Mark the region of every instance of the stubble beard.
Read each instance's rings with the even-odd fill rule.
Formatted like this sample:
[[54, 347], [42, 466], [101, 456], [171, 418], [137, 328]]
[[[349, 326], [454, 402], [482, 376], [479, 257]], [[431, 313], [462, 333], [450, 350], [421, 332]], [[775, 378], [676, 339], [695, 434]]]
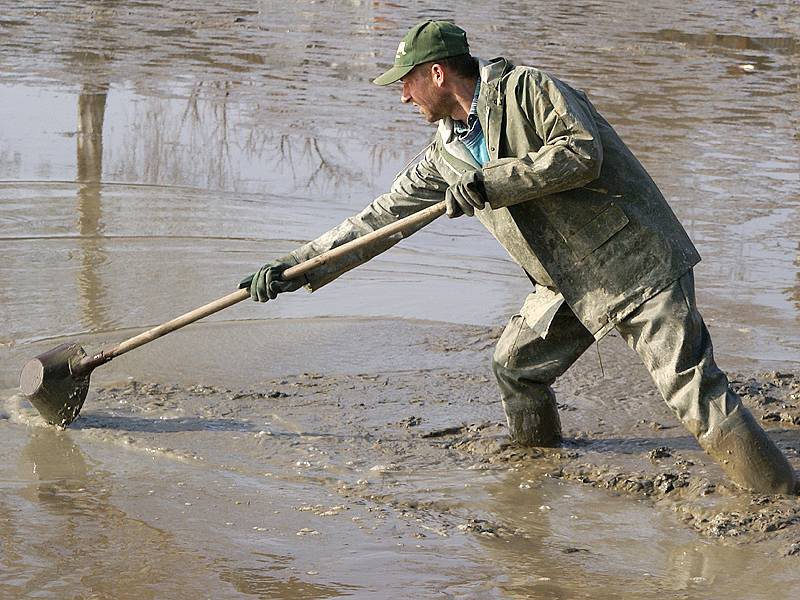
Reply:
[[434, 124], [448, 116], [450, 112], [444, 102], [440, 101], [428, 107], [424, 107], [420, 106], [420, 112], [428, 123]]

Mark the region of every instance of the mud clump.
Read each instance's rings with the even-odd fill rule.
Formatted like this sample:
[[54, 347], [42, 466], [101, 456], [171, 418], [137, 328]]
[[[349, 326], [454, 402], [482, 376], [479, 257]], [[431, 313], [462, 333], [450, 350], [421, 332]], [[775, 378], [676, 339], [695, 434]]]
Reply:
[[792, 373], [774, 371], [765, 373], [759, 377], [742, 378], [731, 381], [732, 387], [742, 398], [745, 403], [764, 421], [797, 426], [800, 425], [800, 378]]
[[661, 446], [654, 449], [647, 454], [651, 461], [655, 461], [662, 458], [666, 458], [672, 456], [671, 450], [665, 446]]

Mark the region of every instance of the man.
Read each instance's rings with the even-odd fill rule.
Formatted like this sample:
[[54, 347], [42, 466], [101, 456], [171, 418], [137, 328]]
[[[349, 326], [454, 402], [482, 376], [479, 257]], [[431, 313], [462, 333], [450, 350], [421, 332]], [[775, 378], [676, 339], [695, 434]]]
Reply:
[[394, 238], [372, 253], [352, 256], [308, 274], [304, 281], [285, 281], [280, 275], [286, 268], [445, 199], [448, 217], [477, 216], [527, 274], [534, 290], [503, 332], [492, 360], [512, 438], [522, 445], [555, 446], [562, 436], [552, 383], [594, 342], [615, 328], [640, 356], [670, 408], [735, 483], [761, 493], [794, 493], [795, 476], [790, 464], [744, 406], [714, 362], [711, 339], [695, 304], [692, 268], [701, 258], [652, 179], [611, 127], [582, 92], [535, 68], [515, 66], [503, 58], [481, 63], [470, 55], [465, 31], [450, 23], [430, 20], [414, 26], [399, 44], [393, 67], [374, 81], [378, 86], [402, 81], [402, 102], [414, 104], [427, 121], [438, 124], [437, 134], [421, 159], [397, 176], [389, 192], [378, 197], [362, 212], [242, 281], [254, 300], [264, 301], [305, 284], [313, 291], [399, 241]]

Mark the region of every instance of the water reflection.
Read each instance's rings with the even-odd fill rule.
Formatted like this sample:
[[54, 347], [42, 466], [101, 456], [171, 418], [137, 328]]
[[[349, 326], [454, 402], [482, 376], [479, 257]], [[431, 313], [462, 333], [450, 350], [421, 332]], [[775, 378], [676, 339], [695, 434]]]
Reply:
[[[89, 468], [81, 451], [67, 432], [61, 432], [47, 428], [33, 428], [28, 443], [19, 455], [19, 468], [21, 476], [26, 479], [32, 479], [33, 483], [22, 491], [23, 496], [38, 503], [56, 515], [77, 515], [96, 516], [109, 508], [109, 487], [102, 484], [102, 474], [95, 474], [92, 482], [89, 476]], [[75, 522], [71, 522], [66, 525], [71, 532], [74, 528]]]
[[90, 330], [101, 330], [109, 326], [110, 321], [104, 284], [100, 275], [100, 267], [108, 260], [103, 246], [102, 197], [101, 192], [103, 145], [103, 129], [109, 84], [84, 84], [78, 98], [78, 118], [76, 163], [78, 188], [77, 199], [78, 228], [80, 235], [81, 256], [79, 274], [79, 288], [82, 299], [83, 322]]
[[77, 160], [77, 180], [86, 184], [100, 182], [102, 174], [103, 130], [107, 98], [109, 89], [109, 84], [93, 84], [83, 83], [78, 99]]
[[125, 547], [124, 532], [126, 515], [110, 503], [111, 486], [106, 473], [91, 470], [78, 446], [72, 440], [69, 433], [47, 428], [32, 429], [28, 443], [19, 455], [18, 463], [19, 479], [31, 481], [19, 494], [33, 503], [34, 511], [27, 516], [26, 543], [34, 548], [25, 550], [25, 554], [33, 554], [40, 561], [37, 566], [18, 576], [15, 587], [18, 592], [32, 593], [36, 590], [49, 589], [58, 597], [60, 590], [75, 592], [69, 580], [77, 574], [94, 593], [106, 594], [115, 590], [126, 578], [124, 568], [108, 570], [109, 563], [121, 568], [126, 559], [113, 551]]
[[133, 90], [122, 88], [116, 90], [115, 99], [126, 106], [126, 121], [115, 124], [121, 132], [107, 155], [106, 178], [156, 184], [200, 187], [204, 189], [267, 193], [271, 195], [292, 194], [308, 195], [339, 190], [349, 192], [392, 170], [397, 170], [406, 152], [382, 141], [358, 136], [358, 131], [350, 135], [297, 125], [287, 132], [262, 105], [244, 104], [236, 100], [242, 93], [242, 85], [234, 82], [196, 82], [188, 92], [182, 89], [173, 90], [176, 96], [187, 94], [187, 98], [141, 97]]
[[[173, 535], [130, 516], [113, 504], [114, 483], [111, 474], [91, 465], [68, 432], [45, 428], [34, 428], [18, 460], [19, 480], [31, 482], [20, 491], [20, 495], [31, 503], [32, 507], [16, 516], [20, 528], [7, 539], [19, 539], [18, 551], [22, 564], [18, 564], [11, 588], [16, 597], [26, 597], [47, 589], [52, 597], [73, 597], [79, 590], [91, 597], [142, 600], [170, 597], [198, 597], [203, 588], [205, 561], [194, 556], [176, 543]], [[33, 556], [36, 565], [23, 564]]]

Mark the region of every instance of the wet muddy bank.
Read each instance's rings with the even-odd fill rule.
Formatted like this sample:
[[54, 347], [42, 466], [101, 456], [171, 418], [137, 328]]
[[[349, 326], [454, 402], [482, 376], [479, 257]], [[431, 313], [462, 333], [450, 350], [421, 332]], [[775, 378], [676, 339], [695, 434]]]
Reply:
[[[427, 488], [440, 472], [510, 474], [522, 490], [535, 488], [548, 478], [605, 490], [615, 495], [645, 500], [653, 511], [672, 512], [687, 529], [728, 544], [763, 543], [772, 556], [797, 556], [800, 542], [800, 504], [796, 498], [750, 494], [733, 486], [666, 409], [641, 367], [630, 362], [636, 357], [617, 337], [603, 343], [603, 374], [596, 356], [589, 352], [556, 384], [566, 441], [559, 449], [525, 449], [509, 443], [493, 377], [471, 351], [487, 356], [499, 329], [449, 326], [422, 338], [418, 344], [452, 359], [453, 366], [347, 374], [305, 373], [264, 380], [242, 389], [199, 384], [189, 386], [129, 380], [119, 384], [98, 384], [71, 431], [130, 449], [245, 475], [292, 481], [309, 481], [327, 491], [331, 499], [323, 504], [300, 504], [295, 509], [331, 517], [366, 505], [369, 512], [389, 512], [406, 523], [415, 537], [450, 536], [465, 532], [507, 540], [523, 534], [513, 519], [502, 521], [490, 508], [466, 507]], [[797, 469], [800, 465], [800, 373], [785, 371], [732, 376], [733, 385]], [[37, 418], [21, 403], [6, 407], [13, 420], [36, 424]]]

